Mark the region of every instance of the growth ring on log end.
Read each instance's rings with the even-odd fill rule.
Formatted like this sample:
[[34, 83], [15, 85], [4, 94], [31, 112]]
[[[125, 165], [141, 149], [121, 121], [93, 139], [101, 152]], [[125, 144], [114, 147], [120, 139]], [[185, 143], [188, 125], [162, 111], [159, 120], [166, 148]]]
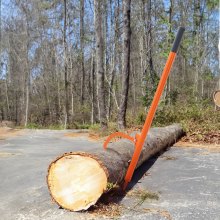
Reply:
[[92, 205], [96, 203], [99, 198], [107, 188], [107, 174], [101, 163], [94, 158], [90, 155], [85, 153], [66, 153], [52, 162], [49, 167], [48, 170], [47, 182], [50, 193], [55, 202], [63, 208], [73, 211], [86, 210]]

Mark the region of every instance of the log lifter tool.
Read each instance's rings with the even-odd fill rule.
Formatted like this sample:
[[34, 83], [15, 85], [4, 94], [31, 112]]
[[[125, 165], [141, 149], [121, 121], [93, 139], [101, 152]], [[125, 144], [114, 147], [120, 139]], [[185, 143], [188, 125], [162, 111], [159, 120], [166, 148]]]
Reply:
[[173, 46], [170, 52], [165, 66], [160, 79], [157, 89], [155, 94], [150, 108], [147, 115], [144, 125], [140, 134], [136, 134], [135, 137], [132, 137], [127, 134], [120, 132], [116, 132], [110, 135], [105, 141], [103, 146], [105, 150], [106, 149], [108, 144], [111, 140], [112, 139], [116, 137], [121, 137], [129, 140], [133, 142], [135, 145], [134, 153], [128, 168], [126, 175], [124, 179], [123, 190], [125, 190], [132, 177], [140, 156], [143, 146], [154, 117], [159, 101], [163, 91], [172, 66], [176, 56], [177, 51], [181, 41], [185, 28], [183, 27], [179, 27], [176, 37], [174, 41]]

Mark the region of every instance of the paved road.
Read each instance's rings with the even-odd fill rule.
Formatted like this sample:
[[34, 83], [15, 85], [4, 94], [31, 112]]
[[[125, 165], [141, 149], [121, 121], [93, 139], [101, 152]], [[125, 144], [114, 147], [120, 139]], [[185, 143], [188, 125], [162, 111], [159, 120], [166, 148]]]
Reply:
[[[220, 153], [213, 153], [204, 149], [172, 147], [158, 158], [153, 158], [136, 171], [133, 181], [130, 185], [133, 191], [138, 190], [156, 192], [159, 196], [159, 200], [152, 200], [144, 199], [139, 196], [126, 196], [120, 199], [119, 204], [121, 205], [120, 216], [112, 217], [115, 219], [143, 219], [160, 220], [158, 219], [192, 220], [196, 219], [203, 220], [220, 220]], [[36, 220], [41, 219], [45, 220], [102, 219], [107, 219], [109, 217], [87, 213], [76, 213], [67, 211], [59, 208], [56, 204], [52, 203], [46, 185], [46, 175], [48, 166], [51, 161], [62, 153], [77, 150], [84, 151], [97, 147], [101, 147], [101, 143], [90, 141], [84, 136], [75, 138], [65, 137], [65, 133], [72, 132], [72, 131], [27, 130], [25, 135], [10, 138], [6, 140], [0, 140], [0, 219], [5, 220]]]

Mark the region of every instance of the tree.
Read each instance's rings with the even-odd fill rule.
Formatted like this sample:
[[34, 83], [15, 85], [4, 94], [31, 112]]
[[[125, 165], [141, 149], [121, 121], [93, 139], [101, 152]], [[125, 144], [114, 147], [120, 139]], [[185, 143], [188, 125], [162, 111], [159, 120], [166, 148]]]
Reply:
[[[0, 119], [15, 121], [16, 125], [34, 124], [47, 127], [53, 123], [57, 126], [77, 128], [78, 124], [86, 124], [99, 122], [105, 127], [107, 121], [117, 123], [122, 129], [126, 124], [125, 117], [131, 114], [134, 120], [150, 105], [157, 86], [158, 79], [166, 61], [177, 28], [181, 25], [187, 27], [182, 41], [160, 107], [165, 107], [162, 103], [169, 103], [171, 108], [175, 101], [183, 102], [192, 101], [198, 103], [203, 99], [210, 99], [212, 93], [220, 84], [218, 50], [219, 33], [218, 8], [218, 1], [212, 0], [203, 1], [199, 0], [173, 1], [140, 0], [129, 3], [131, 11], [130, 31], [126, 30], [125, 20], [127, 19], [124, 9], [127, 1], [118, 0], [74, 1], [64, 0], [60, 1], [22, 0], [12, 0], [8, 1], [1, 1], [2, 8], [1, 12], [0, 87]], [[133, 78], [129, 81], [130, 73]]]
[[[173, 5], [173, 0], [170, 0], [169, 12], [167, 13], [169, 13], [168, 22], [169, 27], [168, 30], [168, 42], [169, 48], [172, 43], [172, 39], [171, 37], [172, 31], [172, 21]], [[171, 91], [170, 78], [172, 76], [169, 76], [167, 80], [166, 88], [166, 92], [165, 99], [166, 104], [170, 105], [171, 103], [170, 95]]]
[[[31, 19], [31, 14], [29, 8], [28, 2], [23, 2], [25, 3], [21, 3], [20, 6], [25, 16], [25, 30], [26, 36], [25, 53], [25, 71], [26, 75], [25, 78], [26, 96], [25, 113], [25, 121], [24, 123], [25, 127], [27, 126], [29, 117], [30, 93], [30, 84], [31, 78], [29, 58], [28, 54], [30, 45], [30, 31], [29, 33], [30, 26], [29, 22]], [[17, 95], [15, 96], [17, 97]], [[15, 99], [17, 100], [17, 98]]]
[[81, 86], [81, 99], [80, 101], [82, 106], [84, 103], [84, 97], [85, 81], [85, 75], [84, 58], [84, 0], [80, 0], [80, 44], [81, 66], [82, 73]]
[[67, 45], [66, 38], [67, 20], [67, 0], [64, 0], [64, 20], [63, 33], [63, 37], [64, 55], [64, 75], [65, 93], [65, 123], [64, 127], [66, 128], [68, 126], [69, 122], [69, 104], [68, 85], [69, 84], [68, 82], [67, 61], [68, 63], [67, 56]]
[[104, 67], [103, 58], [104, 60], [103, 53], [103, 48], [104, 40], [103, 42], [102, 22], [102, 1], [100, 0], [94, 0], [95, 13], [94, 20], [95, 26], [96, 46], [96, 64], [97, 68], [96, 69], [97, 73], [98, 93], [98, 102], [99, 108], [100, 122], [102, 129], [106, 129], [107, 127], [107, 121], [105, 103], [104, 83]]
[[123, 62], [122, 81], [122, 87], [121, 100], [119, 109], [118, 114], [118, 127], [123, 130], [126, 126], [126, 115], [128, 99], [129, 84], [130, 68], [130, 53], [131, 35], [130, 18], [131, 4], [131, 0], [124, 0], [123, 3]]

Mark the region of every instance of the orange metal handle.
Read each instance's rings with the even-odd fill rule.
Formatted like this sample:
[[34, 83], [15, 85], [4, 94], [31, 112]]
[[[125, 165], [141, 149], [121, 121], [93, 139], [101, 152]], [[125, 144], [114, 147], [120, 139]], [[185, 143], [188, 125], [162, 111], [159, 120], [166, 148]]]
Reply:
[[157, 107], [164, 88], [171, 69], [173, 63], [176, 55], [176, 53], [172, 52], [170, 52], [168, 59], [161, 77], [158, 87], [153, 100], [152, 104], [150, 108], [144, 125], [140, 135], [138, 139], [137, 137], [137, 140], [134, 153], [130, 164], [127, 171], [125, 178], [125, 182], [123, 188], [124, 189], [126, 188], [132, 177], [138, 161], [144, 144], [147, 134], [151, 126]]
[[135, 144], [135, 149], [131, 162], [129, 166], [125, 177], [125, 181], [123, 187], [123, 189], [125, 189], [130, 181], [132, 177], [137, 164], [148, 132], [151, 126], [157, 107], [161, 96], [163, 91], [173, 63], [175, 59], [177, 51], [181, 41], [181, 39], [186, 28], [182, 27], [181, 26], [178, 30], [177, 35], [174, 41], [173, 46], [169, 55], [159, 83], [153, 100], [151, 106], [147, 115], [145, 123], [141, 132], [141, 134], [137, 139], [136, 146]]

